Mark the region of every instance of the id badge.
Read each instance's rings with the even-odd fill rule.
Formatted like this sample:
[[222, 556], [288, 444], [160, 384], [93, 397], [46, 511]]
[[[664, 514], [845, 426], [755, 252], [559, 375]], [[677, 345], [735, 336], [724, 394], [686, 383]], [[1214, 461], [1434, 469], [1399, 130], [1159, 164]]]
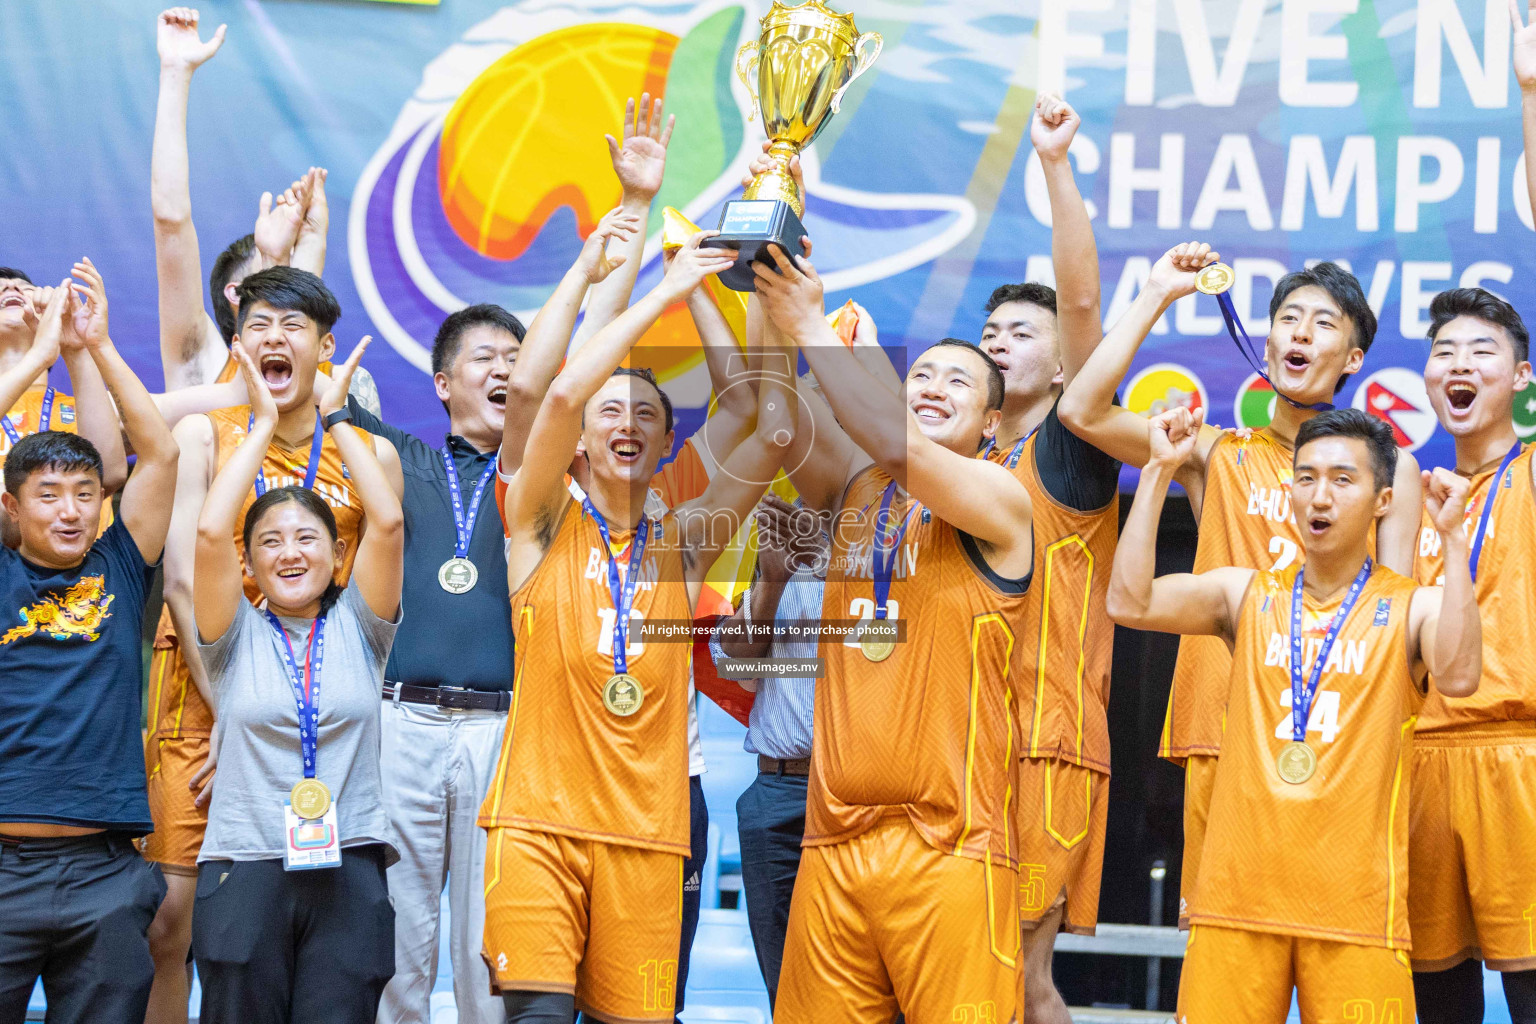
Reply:
[[284, 866], [287, 871], [331, 868], [340, 866], [341, 854], [336, 804], [333, 800], [325, 813], [318, 819], [302, 819], [294, 811], [290, 803], [284, 802], [285, 836]]

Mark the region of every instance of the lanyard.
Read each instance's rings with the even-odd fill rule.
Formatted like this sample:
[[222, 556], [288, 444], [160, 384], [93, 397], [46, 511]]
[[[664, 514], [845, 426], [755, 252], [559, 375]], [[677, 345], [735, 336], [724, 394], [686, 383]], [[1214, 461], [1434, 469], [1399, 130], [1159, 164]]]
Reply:
[[1230, 294], [1224, 291], [1215, 295], [1228, 331], [1238, 349], [1255, 373], [1268, 384], [1280, 399], [1295, 408], [1316, 411], [1327, 411], [1336, 408], [1333, 404], [1325, 402], [1310, 404], [1299, 403], [1282, 393], [1272, 382], [1260, 350], [1247, 334], [1238, 317]]
[[1520, 454], [1522, 447], [1518, 440], [1502, 460], [1490, 486], [1470, 547], [1469, 567], [1472, 580], [1476, 580], [1481, 551], [1486, 537], [1486, 532], [1491, 519], [1491, 513], [1497, 498], [1503, 477], [1516, 457]]
[[1325, 664], [1337, 637], [1373, 571], [1373, 560], [1368, 556], [1352, 583], [1338, 611], [1333, 618], [1326, 632], [1309, 677], [1304, 688], [1302, 679], [1303, 641], [1303, 582], [1304, 568], [1298, 571], [1293, 588], [1291, 608], [1291, 656], [1290, 660], [1293, 737], [1298, 742], [1304, 742], [1310, 712]]
[[889, 519], [889, 512], [897, 485], [893, 479], [886, 487], [875, 526], [875, 541], [873, 553], [873, 585], [875, 601], [875, 620], [887, 619], [887, 607], [892, 580], [893, 571], [907, 528], [918, 505], [915, 500], [908, 509], [899, 529], [892, 539], [889, 548], [885, 546], [885, 525]]
[[[1039, 423], [1023, 437], [1014, 443], [1005, 462], [1006, 467], [1010, 470], [1016, 468], [1018, 462], [1024, 447], [1028, 440], [1039, 430]], [[988, 439], [981, 456], [986, 459], [996, 447], [996, 437]]]
[[593, 518], [604, 542], [607, 555], [609, 589], [615, 610], [614, 630], [612, 644], [613, 661], [615, 674], [627, 674], [626, 644], [629, 631], [630, 615], [641, 574], [640, 569], [643, 553], [649, 539], [650, 519], [642, 515], [633, 539], [624, 579], [620, 580], [619, 569], [613, 556], [609, 531], [606, 522], [587, 496], [582, 501], [584, 511]]
[[[313, 490], [319, 463], [322, 453], [325, 430], [321, 416], [317, 407], [315, 429], [303, 486], [308, 490]], [[258, 497], [263, 496], [268, 489], [262, 469], [258, 468], [255, 483], [255, 490]], [[247, 434], [254, 427], [254, 410], [248, 419]]]
[[467, 515], [465, 513], [458, 473], [449, 445], [445, 443], [442, 454], [447, 476], [449, 492], [456, 527], [455, 557], [466, 558], [485, 488], [496, 472], [496, 460], [493, 454], [476, 486]]
[[[44, 432], [50, 430], [51, 418], [51, 413], [55, 398], [55, 389], [50, 385], [45, 388], [40, 414], [40, 420], [37, 432]], [[12, 446], [21, 441], [21, 436], [12, 423], [8, 414], [0, 418], [0, 425]]]
[[318, 740], [318, 703], [320, 695], [325, 625], [325, 616], [318, 617], [311, 626], [302, 676], [289, 638], [281, 623], [269, 609], [262, 609], [270, 624], [280, 638], [298, 714], [301, 750], [305, 778], [315, 778]]

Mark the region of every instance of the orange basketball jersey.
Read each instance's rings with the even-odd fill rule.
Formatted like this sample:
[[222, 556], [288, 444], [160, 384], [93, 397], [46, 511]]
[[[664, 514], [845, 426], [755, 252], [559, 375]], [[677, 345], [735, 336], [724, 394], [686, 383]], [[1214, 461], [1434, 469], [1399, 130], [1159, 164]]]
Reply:
[[[213, 719], [189, 675], [178, 646], [168, 606], [162, 612], [154, 641], [157, 657], [151, 668], [149, 687], [149, 720], [151, 739], [209, 735]], [[334, 440], [326, 434], [313, 490], [326, 501], [336, 518], [339, 538], [345, 541], [345, 552], [337, 573], [337, 582], [344, 583], [349, 579], [364, 524], [363, 509]], [[268, 489], [303, 484], [311, 450], [309, 441], [297, 448], [289, 448], [274, 438], [261, 468]], [[245, 436], [251, 410], [247, 405], [213, 411], [208, 415], [213, 427], [216, 471], [221, 470]], [[254, 488], [248, 494], [237, 519], [234, 538], [237, 549], [243, 553], [244, 515], [257, 498]], [[253, 579], [244, 577], [245, 596], [254, 603], [262, 599]]]
[[[1301, 535], [1292, 518], [1290, 492], [1293, 475], [1293, 451], [1265, 428], [1245, 441], [1224, 433], [1213, 446], [1208, 457], [1193, 572], [1199, 573], [1226, 566], [1281, 571], [1302, 562]], [[1222, 639], [1205, 636], [1183, 636], [1180, 643], [1160, 747], [1159, 756], [1179, 761], [1190, 755], [1215, 755], [1222, 749], [1222, 711], [1225, 704], [1232, 657]]]
[[[1290, 702], [1290, 624], [1292, 589], [1299, 568], [1256, 573], [1240, 610], [1226, 713], [1226, 734], [1218, 764], [1202, 861], [1190, 913], [1192, 923], [1404, 949], [1410, 944], [1406, 905], [1408, 833], [1408, 768], [1415, 718], [1424, 701], [1406, 661], [1409, 611], [1416, 583], [1377, 565], [1330, 650], [1310, 712], [1306, 737], [1317, 758], [1315, 775], [1298, 785], [1283, 781], [1278, 772], [1276, 757], [1294, 735]], [[1348, 589], [1320, 604], [1304, 597], [1303, 679], [1308, 679], [1324, 637]]]
[[[21, 438], [42, 431], [41, 414], [46, 387], [35, 386], [28, 389], [7, 413], [6, 418]], [[56, 391], [47, 429], [73, 434], [78, 434], [75, 403], [72, 397]], [[8, 454], [12, 445], [8, 435], [0, 431], [0, 457]]]
[[[1026, 595], [990, 573], [970, 538], [918, 507], [912, 513], [892, 570], [887, 616], [904, 623], [905, 639], [885, 661], [867, 660], [856, 638], [821, 640], [826, 678], [816, 687], [813, 757], [804, 844], [833, 845], [865, 832], [884, 816], [905, 813], [923, 839], [940, 852], [1011, 865], [1017, 856], [1010, 821], [1018, 764], [1012, 689], [1020, 664]], [[824, 618], [831, 620], [868, 620], [874, 616], [873, 547], [880, 503], [890, 476], [872, 466], [851, 482], [844, 497], [824, 598]], [[892, 536], [911, 506], [905, 498], [892, 505]]]
[[[1020, 662], [1029, 674], [1020, 676], [1014, 686], [1020, 725], [1020, 756], [1059, 759], [1107, 773], [1111, 768], [1107, 718], [1114, 630], [1107, 613], [1107, 591], [1118, 534], [1118, 495], [1098, 511], [1082, 512], [1059, 503], [1044, 486], [1035, 459], [1038, 432], [1027, 441], [1013, 470], [1029, 491], [1033, 502], [1034, 561], [1035, 573], [1027, 596]], [[1006, 466], [1011, 450], [995, 446], [986, 456]]]
[[[1432, 690], [1417, 726], [1420, 733], [1506, 721], [1536, 721], [1536, 684], [1530, 674], [1536, 658], [1536, 554], [1536, 500], [1532, 484], [1533, 447], [1525, 447], [1495, 483], [1496, 467], [1473, 478], [1464, 524], [1470, 542], [1488, 501], [1494, 501], [1478, 565], [1475, 589], [1485, 636], [1498, 642], [1484, 644], [1481, 682], [1473, 696], [1448, 701]], [[1444, 572], [1440, 538], [1426, 510], [1423, 516], [1415, 570], [1421, 585], [1440, 585]]]
[[[640, 707], [625, 717], [607, 709], [602, 693], [614, 670], [612, 642], [615, 615], [607, 567], [610, 556], [624, 573], [634, 532], [610, 533], [616, 550], [609, 552], [595, 523], [574, 498], [567, 502], [555, 535], [538, 568], [510, 598], [517, 656], [514, 696], [495, 777], [479, 814], [481, 827], [514, 827], [687, 856], [690, 849], [687, 732], [690, 641], [643, 643], [635, 629], [627, 646], [628, 670], [644, 688]], [[671, 515], [652, 522], [631, 620], [692, 620], [675, 520]]]

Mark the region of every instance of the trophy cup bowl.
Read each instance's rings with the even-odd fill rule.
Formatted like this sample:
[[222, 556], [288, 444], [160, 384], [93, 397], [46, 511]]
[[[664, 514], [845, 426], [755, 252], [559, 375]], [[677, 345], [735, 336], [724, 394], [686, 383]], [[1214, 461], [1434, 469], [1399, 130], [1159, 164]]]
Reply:
[[755, 291], [752, 263], [760, 261], [774, 267], [766, 245], [777, 244], [792, 256], [802, 251], [804, 199], [790, 172], [790, 161], [816, 138], [839, 107], [846, 90], [877, 58], [884, 42], [878, 32], [858, 33], [852, 14], [838, 14], [819, 0], [811, 0], [792, 6], [777, 0], [760, 21], [759, 39], [744, 44], [737, 53], [736, 70], [753, 100], [753, 116], [760, 109], [770, 145], [767, 155], [773, 166], [755, 177], [740, 200], [729, 201], [722, 212], [718, 234], [709, 245], [739, 250], [738, 262], [719, 276], [723, 284], [737, 291]]

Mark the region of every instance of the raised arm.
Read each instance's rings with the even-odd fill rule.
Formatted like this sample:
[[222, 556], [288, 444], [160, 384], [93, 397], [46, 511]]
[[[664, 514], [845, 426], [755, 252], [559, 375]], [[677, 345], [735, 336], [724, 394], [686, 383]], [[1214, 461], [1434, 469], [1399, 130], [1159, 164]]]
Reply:
[[1482, 662], [1482, 630], [1469, 563], [1469, 547], [1464, 524], [1470, 481], [1447, 470], [1440, 468], [1422, 474], [1424, 501], [1440, 538], [1444, 561], [1444, 579], [1442, 587], [1421, 587], [1415, 592], [1411, 608], [1411, 634], [1414, 638], [1416, 675], [1421, 668], [1428, 672], [1438, 690], [1447, 697], [1467, 697], [1476, 692], [1480, 681]]
[[1069, 385], [1103, 337], [1100, 307], [1100, 277], [1096, 242], [1086, 207], [1076, 184], [1068, 152], [1081, 121], [1074, 109], [1058, 96], [1043, 93], [1037, 101], [1030, 137], [1040, 159], [1048, 193], [1052, 220], [1052, 261], [1055, 275], [1061, 363], [1064, 382]]
[[[799, 425], [799, 403], [796, 393], [796, 352], [777, 332], [765, 332], [761, 371], [758, 377], [756, 415], [752, 430], [727, 456], [719, 473], [713, 475], [703, 495], [694, 504], [703, 515], [680, 515], [684, 542], [695, 555], [689, 574], [692, 582], [701, 582], [718, 556], [733, 537], [783, 465]], [[729, 529], [720, 526], [721, 513]]]
[[1512, 51], [1514, 71], [1521, 90], [1521, 103], [1526, 183], [1532, 209], [1536, 211], [1536, 1], [1529, 4], [1529, 18], [1522, 18], [1518, 0], [1507, 0], [1513, 27]]
[[1421, 510], [1425, 507], [1425, 498], [1419, 465], [1413, 455], [1406, 451], [1400, 451], [1393, 483], [1393, 499], [1387, 512], [1377, 525], [1377, 561], [1404, 576], [1412, 577], [1422, 522]]
[[68, 307], [71, 303], [69, 283], [68, 278], [57, 286], [34, 288], [29, 298], [33, 314], [37, 317], [31, 346], [16, 363], [0, 372], [0, 416], [7, 415], [38, 377], [49, 370], [59, 358]]
[[650, 208], [662, 185], [667, 149], [676, 119], [670, 115], [662, 122], [662, 97], [651, 101], [648, 94], [643, 94], [637, 107], [632, 97], [626, 103], [622, 142], [605, 135], [614, 169], [622, 190], [619, 212], [637, 221], [632, 233], [616, 240], [619, 244], [608, 258], [615, 271], [600, 278], [592, 289], [585, 316], [575, 338], [578, 346], [611, 321], [628, 306], [643, 257]]
[[[707, 418], [694, 435], [695, 444], [719, 458], [735, 450], [752, 430], [757, 405], [755, 389], [757, 365], [752, 365], [722, 312], [710, 296], [708, 286], [702, 283], [687, 295], [686, 304], [700, 337], [715, 402]], [[669, 268], [676, 251], [663, 255]], [[754, 351], [752, 362], [757, 363], [761, 353], [760, 348]]]
[[[252, 423], [243, 440], [208, 486], [197, 521], [194, 586], [196, 595], [195, 622], [198, 636], [203, 643], [213, 643], [228, 630], [244, 597], [241, 563], [234, 539], [242, 506], [255, 481], [273, 438], [279, 413], [269, 390], [243, 347], [232, 346], [251, 397]], [[192, 419], [183, 425], [187, 430], [207, 420]], [[191, 640], [183, 637], [184, 648]]]
[[[1059, 418], [1071, 431], [1114, 458], [1129, 465], [1144, 466], [1150, 457], [1146, 419], [1114, 403], [1115, 393], [1129, 371], [1134, 356], [1155, 323], [1176, 299], [1194, 292], [1197, 270], [1219, 258], [1207, 245], [1190, 242], [1171, 249], [1154, 266], [1147, 283], [1118, 323], [1107, 333], [1067, 387], [1059, 404]], [[1203, 469], [1205, 459], [1220, 432], [1202, 424], [1199, 440], [1191, 450], [1187, 469]]]
[[[403, 577], [404, 519], [399, 495], [375, 452], [375, 446], [368, 436], [344, 420], [329, 427], [364, 509], [366, 524], [354, 562], [353, 577], [361, 594], [376, 616], [392, 621], [399, 612]], [[320, 400], [319, 412], [324, 417], [345, 408], [351, 377], [371, 339], [365, 336], [335, 375], [333, 383]]]
[[[857, 447], [947, 523], [989, 545], [1010, 551], [1028, 541], [1031, 510], [1029, 494], [1004, 466], [953, 452], [922, 434], [903, 397], [888, 390], [839, 339], [823, 315], [822, 285], [812, 264], [800, 257], [793, 264], [777, 246], [770, 248], [779, 272], [758, 265], [755, 269], [758, 294], [769, 317], [799, 345], [840, 424]], [[987, 501], [974, 500], [981, 493], [989, 496]], [[910, 387], [921, 387], [915, 376]]]
[[1114, 622], [1133, 628], [1179, 634], [1220, 636], [1231, 645], [1235, 639], [1238, 610], [1254, 570], [1228, 567], [1200, 574], [1180, 573], [1155, 577], [1158, 525], [1175, 469], [1187, 460], [1198, 441], [1203, 414], [1178, 407], [1145, 422], [1151, 456], [1143, 469], [1130, 513], [1122, 529], [1114, 560], [1107, 598], [1107, 610]]
[[311, 167], [306, 175], [308, 182], [308, 201], [304, 209], [303, 220], [288, 263], [293, 267], [306, 270], [318, 276], [323, 276], [327, 252], [327, 237], [329, 222], [328, 200], [325, 189], [328, 172], [325, 168]]
[[152, 154], [151, 189], [159, 299], [161, 361], [167, 390], [214, 379], [226, 356], [218, 331], [205, 310], [198, 241], [192, 219], [186, 125], [187, 106], [193, 72], [219, 50], [226, 33], [222, 24], [206, 43], [199, 38], [197, 11], [180, 6], [160, 13], [156, 40], [161, 69]]
[[[717, 274], [734, 262], [734, 251], [702, 248], [701, 243], [711, 232], [700, 232], [687, 243], [660, 284], [574, 352], [549, 387], [530, 430], [522, 463], [508, 492], [506, 521], [514, 541], [539, 531], [548, 521], [548, 514], [565, 492], [564, 477], [580, 439], [584, 406], [620, 365], [631, 348], [664, 311], [699, 283], [706, 274]], [[522, 581], [509, 579], [514, 588]], [[517, 572], [509, 560], [509, 573]]]
[[628, 255], [604, 256], [604, 249], [610, 238], [626, 242], [640, 232], [643, 223], [638, 215], [616, 207], [601, 219], [553, 294], [540, 309], [526, 331], [509, 377], [503, 435], [499, 456], [499, 472], [508, 476], [520, 469], [529, 433], [542, 401], [565, 356], [579, 309], [589, 287], [606, 279], [630, 263]]
[[61, 349], [75, 400], [78, 433], [96, 447], [103, 461], [103, 481], [105, 490], [110, 494], [122, 487], [128, 476], [122, 429], [117, 411], [87, 343], [91, 339], [98, 344], [108, 338], [108, 313], [104, 282], [89, 258], [73, 265], [71, 273], [76, 282], [72, 287], [92, 296], [91, 301], [70, 304], [62, 335]]
[[160, 416], [148, 392], [118, 352], [107, 333], [106, 299], [102, 280], [88, 259], [75, 266], [84, 284], [77, 281], [69, 286], [84, 300], [89, 328], [82, 333], [85, 345], [121, 415], [124, 428], [137, 456], [136, 469], [124, 488], [119, 515], [146, 562], [155, 563], [161, 558], [171, 517], [171, 504], [164, 497], [174, 492], [180, 452], [168, 426]]

